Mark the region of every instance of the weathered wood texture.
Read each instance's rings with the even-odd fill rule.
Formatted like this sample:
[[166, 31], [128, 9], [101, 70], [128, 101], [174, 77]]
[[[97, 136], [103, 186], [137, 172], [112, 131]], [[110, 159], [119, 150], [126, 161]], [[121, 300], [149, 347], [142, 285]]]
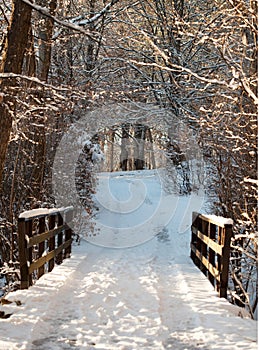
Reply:
[[191, 258], [196, 266], [206, 275], [221, 297], [227, 298], [229, 265], [230, 251], [230, 245], [232, 234], [232, 224], [223, 224], [219, 221], [213, 220], [199, 213], [193, 212], [192, 225], [191, 229], [192, 233], [191, 240]]
[[26, 289], [33, 284], [33, 281], [37, 280], [44, 274], [51, 271], [54, 267], [55, 264], [61, 264], [65, 258], [69, 258], [71, 253], [72, 237], [72, 231], [69, 225], [73, 218], [73, 208], [69, 207], [64, 209], [46, 214], [23, 218], [19, 218], [18, 225], [19, 254], [20, 266], [21, 283], [20, 285], [21, 289]]

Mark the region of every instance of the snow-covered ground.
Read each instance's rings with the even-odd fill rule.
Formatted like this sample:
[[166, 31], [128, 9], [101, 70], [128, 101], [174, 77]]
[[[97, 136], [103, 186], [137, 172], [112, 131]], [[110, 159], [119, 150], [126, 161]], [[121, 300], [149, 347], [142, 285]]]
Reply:
[[0, 350], [24, 349], [29, 350], [83, 349], [122, 350], [160, 350], [164, 349], [185, 350], [211, 349], [224, 350], [257, 349], [257, 322], [245, 317], [242, 310], [219, 298], [206, 278], [192, 263], [189, 256], [191, 210], [199, 210], [203, 204], [203, 196], [179, 197], [163, 193], [159, 176], [154, 172], [139, 172], [119, 174], [101, 174], [99, 189], [96, 199], [101, 206], [96, 216], [96, 233], [73, 248], [72, 257], [43, 277], [29, 290], [10, 293], [6, 299], [13, 301], [21, 301], [22, 305], [18, 306], [14, 303], [7, 305], [3, 305], [0, 309], [13, 314], [10, 318], [0, 321]]

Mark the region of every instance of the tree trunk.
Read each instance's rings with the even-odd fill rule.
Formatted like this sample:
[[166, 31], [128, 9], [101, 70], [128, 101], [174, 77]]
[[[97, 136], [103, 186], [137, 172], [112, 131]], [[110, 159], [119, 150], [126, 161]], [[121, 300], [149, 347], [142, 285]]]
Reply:
[[109, 140], [111, 143], [110, 153], [109, 157], [110, 161], [110, 165], [109, 168], [110, 172], [113, 172], [114, 170], [114, 144], [115, 132], [114, 130], [110, 130], [108, 135], [109, 139]]
[[[33, 34], [31, 26], [29, 31], [28, 38], [28, 42], [26, 51], [25, 56], [23, 68], [23, 73], [29, 76], [35, 76], [36, 74], [36, 58], [34, 44], [34, 39]], [[28, 87], [32, 85], [32, 82], [27, 82], [27, 85]]]
[[[2, 62], [0, 68], [0, 73], [13, 73], [20, 74], [22, 70], [24, 56], [28, 40], [28, 35], [31, 23], [31, 7], [27, 5], [20, 0], [13, 0], [13, 9], [9, 27], [4, 46], [4, 50]], [[12, 80], [3, 79], [0, 83], [0, 89], [2, 92], [0, 95], [0, 113], [1, 117], [0, 140], [0, 185], [2, 182], [2, 176], [4, 168], [5, 159], [11, 131], [15, 100], [12, 102], [9, 96], [9, 87], [15, 84]]]
[[134, 154], [134, 161], [135, 169], [138, 170], [143, 170], [144, 168], [145, 163], [144, 156], [145, 140], [146, 126], [145, 126], [141, 124], [136, 124], [134, 130], [135, 143]]
[[[50, 67], [51, 59], [51, 43], [54, 25], [54, 22], [52, 18], [42, 17], [40, 14], [41, 22], [39, 29], [39, 46], [38, 69], [38, 78], [44, 81], [48, 81], [48, 75]], [[45, 1], [47, 0], [41, 0], [40, 5], [47, 7], [49, 2], [49, 10], [50, 14], [55, 15], [56, 10], [57, 6], [57, 0]]]
[[156, 164], [154, 152], [153, 143], [153, 139], [151, 129], [148, 127], [147, 131], [148, 135], [149, 143], [150, 143], [149, 147], [150, 145], [150, 151], [149, 149], [150, 155], [149, 169], [156, 169]]
[[[48, 117], [42, 113], [42, 115], [38, 116], [38, 120], [39, 124], [36, 128], [34, 135], [35, 135], [35, 143], [34, 160], [35, 164], [33, 169], [32, 178], [32, 196], [37, 200], [43, 200], [44, 175], [45, 171], [47, 147], [46, 142], [46, 130], [45, 126]], [[39, 79], [47, 82], [51, 63], [52, 36], [53, 34], [54, 22], [52, 18], [48, 18], [39, 14], [40, 23], [39, 30], [39, 53], [37, 71], [37, 76]], [[53, 0], [49, 1], [45, 0], [41, 0], [40, 5], [45, 7], [49, 6], [49, 12], [54, 16], [57, 6], [57, 0]]]
[[123, 124], [122, 127], [122, 134], [121, 145], [120, 164], [122, 171], [127, 171], [128, 169], [128, 156], [129, 158], [128, 149], [128, 144], [130, 125], [128, 124]]

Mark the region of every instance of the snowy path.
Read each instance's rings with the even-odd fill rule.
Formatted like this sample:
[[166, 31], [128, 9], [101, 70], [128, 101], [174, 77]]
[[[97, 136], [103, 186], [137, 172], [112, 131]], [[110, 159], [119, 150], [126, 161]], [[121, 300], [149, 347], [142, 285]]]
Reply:
[[[127, 350], [161, 350], [165, 349], [184, 350], [212, 349], [225, 350], [257, 349], [256, 336], [257, 322], [244, 318], [238, 317], [240, 310], [223, 299], [219, 299], [209, 282], [191, 262], [189, 258], [189, 230], [182, 232], [176, 219], [177, 215], [158, 234], [144, 243], [131, 248], [117, 249], [98, 246], [82, 240], [80, 245], [73, 247], [72, 257], [43, 277], [30, 290], [13, 292], [8, 296], [9, 300], [21, 300], [22, 306], [12, 304], [1, 307], [7, 312], [13, 312], [13, 317], [0, 321], [0, 350], [62, 350], [78, 349]], [[178, 204], [178, 210], [188, 207], [188, 197], [183, 197]], [[113, 237], [109, 236], [109, 243], [115, 237], [118, 233]]]

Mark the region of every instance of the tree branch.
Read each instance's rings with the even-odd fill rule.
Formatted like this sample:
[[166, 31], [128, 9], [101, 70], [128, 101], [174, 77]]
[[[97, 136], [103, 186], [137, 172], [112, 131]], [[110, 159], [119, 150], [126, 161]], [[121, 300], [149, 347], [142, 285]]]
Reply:
[[[8, 73], [0, 73], [0, 79], [21, 79], [29, 81], [37, 84], [52, 90], [62, 92], [68, 92], [75, 93], [74, 89], [73, 89], [70, 87], [55, 86], [47, 83], [35, 77], [32, 77], [20, 74]], [[85, 93], [81, 92], [77, 92], [77, 95], [79, 95], [82, 97], [86, 96], [85, 95]], [[3, 97], [3, 92], [1, 92], [0, 97], [0, 98]]]
[[51, 18], [52, 20], [60, 25], [75, 31], [77, 31], [85, 35], [92, 40], [97, 41], [99, 41], [93, 37], [93, 32], [88, 31], [84, 29], [80, 26], [76, 24], [68, 22], [68, 21], [61, 20], [54, 16], [50, 14], [48, 10], [46, 8], [42, 7], [30, 2], [29, 0], [20, 0], [23, 2], [28, 5], [33, 9], [45, 16]]

